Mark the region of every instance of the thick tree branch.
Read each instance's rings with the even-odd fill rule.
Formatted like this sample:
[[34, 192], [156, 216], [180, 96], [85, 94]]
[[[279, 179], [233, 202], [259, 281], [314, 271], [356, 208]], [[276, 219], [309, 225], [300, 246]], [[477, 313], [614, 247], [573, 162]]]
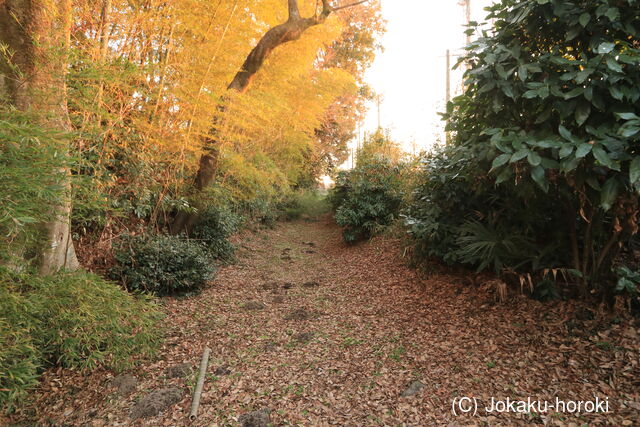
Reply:
[[300, 17], [298, 2], [298, 0], [288, 0], [288, 4], [289, 20], [293, 20], [301, 18]]
[[288, 0], [288, 5], [289, 17], [287, 21], [268, 30], [256, 46], [247, 57], [242, 67], [228, 87], [229, 90], [235, 90], [242, 93], [247, 90], [253, 78], [273, 50], [282, 44], [299, 39], [304, 32], [311, 27], [324, 23], [331, 13], [335, 11], [359, 5], [367, 2], [369, 0], [363, 0], [343, 6], [336, 7], [332, 7], [329, 0], [322, 0], [323, 8], [321, 13], [312, 17], [306, 18], [302, 18], [299, 13], [298, 0]]

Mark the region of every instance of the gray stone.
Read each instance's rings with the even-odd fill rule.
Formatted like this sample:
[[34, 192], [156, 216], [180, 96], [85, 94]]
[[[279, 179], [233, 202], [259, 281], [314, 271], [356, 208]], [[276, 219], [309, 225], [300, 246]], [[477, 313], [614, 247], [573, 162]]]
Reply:
[[111, 381], [110, 386], [116, 388], [118, 394], [124, 397], [128, 396], [136, 390], [138, 383], [137, 378], [132, 375], [128, 374], [124, 374], [116, 377]]
[[285, 316], [285, 320], [290, 320], [303, 321], [308, 320], [312, 318], [312, 316], [310, 312], [303, 308], [299, 308], [291, 312], [287, 315]]
[[293, 337], [298, 343], [302, 343], [305, 344], [312, 340], [314, 335], [313, 333], [309, 332], [304, 332], [294, 335]]
[[189, 363], [182, 363], [168, 368], [167, 367], [166, 374], [168, 378], [184, 378], [191, 374], [193, 370], [193, 365]]
[[402, 394], [402, 397], [409, 397], [413, 396], [417, 394], [423, 389], [426, 387], [422, 382], [418, 381], [413, 381], [409, 386]]
[[245, 303], [243, 307], [247, 310], [257, 311], [266, 309], [266, 307], [264, 303], [257, 301], [250, 301], [246, 303]]
[[261, 409], [263, 410], [255, 411], [241, 415], [238, 420], [242, 427], [267, 427], [271, 424], [270, 413], [271, 411], [268, 409]]
[[232, 373], [231, 369], [227, 366], [220, 366], [214, 370], [214, 374], [218, 376], [224, 376], [229, 375]]
[[131, 419], [146, 418], [158, 415], [163, 411], [182, 400], [183, 391], [177, 388], [166, 388], [154, 391], [142, 398], [133, 408], [131, 414]]

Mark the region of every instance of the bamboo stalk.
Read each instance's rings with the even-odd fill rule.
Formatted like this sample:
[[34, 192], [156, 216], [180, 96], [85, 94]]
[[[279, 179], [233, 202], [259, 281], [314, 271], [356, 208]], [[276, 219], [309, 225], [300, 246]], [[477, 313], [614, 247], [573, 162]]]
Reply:
[[189, 418], [192, 421], [196, 419], [200, 401], [205, 379], [205, 376], [209, 360], [211, 350], [207, 347], [206, 347], [203, 354], [201, 362], [199, 371], [198, 380], [194, 391], [190, 413]]

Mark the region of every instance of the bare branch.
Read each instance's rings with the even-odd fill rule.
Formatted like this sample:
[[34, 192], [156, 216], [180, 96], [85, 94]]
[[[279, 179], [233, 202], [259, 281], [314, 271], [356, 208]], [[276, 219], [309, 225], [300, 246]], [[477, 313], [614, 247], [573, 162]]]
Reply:
[[357, 2], [341, 6], [333, 8], [330, 10], [333, 12], [343, 9], [344, 9], [357, 6], [364, 3], [366, 3], [370, 0], [363, 0]]
[[294, 20], [300, 18], [299, 8], [298, 4], [298, 0], [288, 0], [288, 4], [289, 20]]

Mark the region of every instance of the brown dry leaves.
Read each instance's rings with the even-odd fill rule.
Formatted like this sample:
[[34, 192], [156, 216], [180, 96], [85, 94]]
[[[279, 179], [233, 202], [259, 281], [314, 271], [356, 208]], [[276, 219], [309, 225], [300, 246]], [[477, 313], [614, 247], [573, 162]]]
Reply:
[[[222, 269], [214, 284], [195, 298], [166, 300], [168, 338], [158, 360], [131, 372], [140, 378], [139, 389], [128, 398], [119, 397], [107, 386], [111, 373], [97, 371], [86, 377], [70, 371], [48, 371], [32, 405], [14, 418], [33, 422], [95, 426], [132, 425], [129, 415], [132, 404], [150, 390], [177, 385], [185, 388], [184, 399], [163, 416], [134, 423], [154, 425], [185, 425], [194, 379], [167, 379], [166, 367], [186, 362], [196, 365], [206, 344], [212, 348], [212, 359], [196, 426], [236, 425], [240, 414], [263, 408], [272, 409], [271, 419], [277, 425], [531, 425], [634, 425], [640, 415], [639, 327], [625, 320], [613, 325], [605, 316], [592, 315], [576, 303], [544, 304], [519, 296], [499, 305], [489, 290], [465, 284], [465, 277], [437, 274], [422, 279], [398, 257], [397, 241], [380, 238], [352, 248], [342, 244], [338, 228], [325, 221], [316, 223], [301, 222], [279, 225], [276, 229], [241, 236], [240, 263]], [[581, 416], [503, 414], [497, 417], [455, 417], [451, 412], [452, 398], [469, 395], [489, 404], [490, 397], [581, 400], [609, 397], [613, 413]], [[417, 379], [426, 387], [414, 397], [399, 397]], [[264, 303], [265, 309], [249, 310], [244, 306], [250, 302]], [[315, 280], [320, 286], [302, 286]]]

